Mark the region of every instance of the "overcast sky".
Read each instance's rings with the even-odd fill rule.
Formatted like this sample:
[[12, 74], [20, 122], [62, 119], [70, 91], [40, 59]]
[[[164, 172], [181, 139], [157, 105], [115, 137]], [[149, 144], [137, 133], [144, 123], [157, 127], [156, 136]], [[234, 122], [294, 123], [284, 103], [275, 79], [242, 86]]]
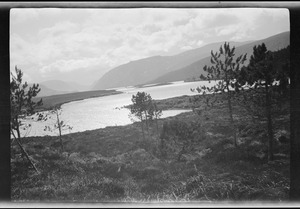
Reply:
[[245, 41], [262, 39], [282, 32], [289, 31], [289, 13], [287, 9], [248, 9], [244, 8], [233, 9], [152, 9], [145, 9], [12, 9], [10, 23], [10, 46], [11, 68], [17, 65], [24, 73], [24, 79], [30, 82], [38, 82], [55, 79], [67, 81], [73, 81], [88, 85], [99, 79], [105, 72], [119, 65], [135, 60], [156, 55], [173, 55], [189, 49], [197, 48], [213, 42], [228, 41]]

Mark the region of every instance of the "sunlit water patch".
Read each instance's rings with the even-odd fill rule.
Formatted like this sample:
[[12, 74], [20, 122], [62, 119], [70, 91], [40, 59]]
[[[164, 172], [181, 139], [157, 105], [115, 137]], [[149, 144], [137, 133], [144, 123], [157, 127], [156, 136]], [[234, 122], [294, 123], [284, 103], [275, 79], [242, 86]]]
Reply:
[[[66, 103], [61, 106], [62, 110], [60, 118], [67, 124], [73, 127], [72, 130], [64, 130], [62, 134], [66, 134], [74, 132], [80, 132], [88, 130], [93, 130], [110, 126], [117, 126], [130, 124], [133, 122], [129, 117], [129, 110], [122, 107], [131, 103], [132, 94], [133, 96], [139, 91], [143, 91], [149, 93], [153, 99], [163, 99], [185, 95], [196, 95], [189, 89], [195, 88], [201, 85], [212, 86], [213, 84], [206, 81], [196, 82], [175, 82], [169, 85], [151, 86], [140, 88], [126, 87], [116, 89], [125, 93], [101, 97], [88, 99]], [[25, 130], [21, 130], [22, 136], [34, 136], [57, 135], [59, 130], [45, 131], [45, 126], [53, 126], [56, 117], [52, 116], [46, 121], [40, 121], [36, 122], [33, 120], [26, 121], [32, 126]], [[167, 110], [163, 112], [162, 118], [173, 116], [185, 112], [192, 110]]]

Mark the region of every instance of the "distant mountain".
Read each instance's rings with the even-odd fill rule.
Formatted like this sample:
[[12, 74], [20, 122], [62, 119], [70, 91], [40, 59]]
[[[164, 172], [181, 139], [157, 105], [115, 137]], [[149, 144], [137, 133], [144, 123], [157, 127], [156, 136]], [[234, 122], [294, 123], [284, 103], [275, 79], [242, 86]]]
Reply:
[[64, 81], [58, 80], [47, 80], [49, 81], [44, 81], [39, 84], [41, 84], [50, 89], [56, 90], [57, 91], [61, 91], [69, 93], [72, 92], [85, 91], [89, 89], [89, 87], [84, 85], [79, 84], [75, 82]]
[[78, 91], [75, 88], [66, 82], [59, 80], [47, 80], [49, 81], [44, 81], [39, 84], [41, 84], [47, 87], [48, 88], [58, 91], [73, 92]]
[[[53, 95], [56, 95], [68, 93], [68, 92], [63, 91], [59, 91], [51, 89], [44, 85], [39, 83], [39, 88], [42, 90], [38, 93], [37, 97], [41, 97]], [[34, 84], [29, 83], [28, 85], [29, 87], [33, 85]]]
[[[90, 88], [88, 86], [77, 84], [79, 83], [73, 82], [68, 82], [57, 80], [47, 80], [49, 81], [38, 82], [39, 86], [41, 89], [41, 90], [38, 95], [38, 97], [56, 95], [69, 93], [82, 91], [86, 91]], [[29, 84], [30, 87], [33, 84]]]
[[[194, 77], [195, 78], [199, 78], [200, 75], [205, 73], [202, 68], [206, 65], [210, 66], [210, 51], [207, 51], [207, 57], [199, 60], [187, 66], [172, 72], [167, 73], [159, 77], [148, 82], [149, 83], [156, 83], [169, 82], [185, 80], [189, 80]], [[253, 47], [260, 44], [265, 43], [268, 50], [273, 51], [277, 51], [286, 47], [290, 44], [290, 32], [285, 32], [270, 37], [262, 40], [254, 41], [253, 42], [238, 46], [232, 43], [231, 46], [237, 46], [235, 51], [236, 56], [247, 53], [247, 60], [246, 64], [247, 64], [253, 52]]]
[[[215, 50], [219, 49], [221, 42], [217, 43], [213, 43], [196, 49], [189, 50], [179, 54], [172, 56], [155, 56], [134, 61], [119, 66], [111, 70], [105, 74], [97, 81], [93, 84], [92, 89], [96, 90], [127, 86], [131, 86], [136, 85], [143, 84], [162, 76], [167, 73], [180, 69], [189, 65], [202, 58], [206, 57], [210, 50]], [[243, 42], [239, 43], [235, 42], [234, 44], [238, 46], [248, 43], [249, 42]]]
[[[203, 70], [204, 65], [210, 65], [210, 50], [217, 51], [224, 42], [212, 43], [196, 49], [189, 50], [173, 56], [154, 56], [130, 62], [114, 68], [105, 74], [97, 81], [93, 84], [92, 89], [96, 90], [113, 88], [117, 87], [132, 86], [144, 84], [168, 82], [190, 79], [194, 77], [199, 77]], [[230, 42], [230, 45], [236, 47], [236, 55], [248, 53], [248, 60], [253, 50], [253, 46], [264, 42], [269, 50], [276, 51], [289, 45], [289, 32], [284, 32], [262, 40], [242, 42]]]
[[70, 86], [77, 91], [85, 91], [89, 90], [90, 86], [79, 84], [75, 82], [68, 82], [66, 83], [70, 85], [68, 86]]

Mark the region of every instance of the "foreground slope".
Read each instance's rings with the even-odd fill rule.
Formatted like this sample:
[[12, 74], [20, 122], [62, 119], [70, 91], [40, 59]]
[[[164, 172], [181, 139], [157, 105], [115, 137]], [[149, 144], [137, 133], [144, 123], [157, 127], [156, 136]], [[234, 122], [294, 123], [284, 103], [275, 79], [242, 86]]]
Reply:
[[[185, 122], [192, 125], [197, 121], [203, 124], [201, 128], [203, 134], [196, 134], [197, 145], [185, 155], [181, 161], [176, 160], [180, 147], [172, 142], [172, 138], [166, 142], [166, 155], [160, 155], [160, 140], [157, 136], [155, 123], [150, 126], [145, 139], [143, 139], [139, 122], [124, 126], [112, 126], [97, 130], [74, 133], [63, 136], [65, 152], [61, 153], [59, 138], [51, 136], [24, 138], [22, 142], [28, 153], [34, 161], [41, 174], [36, 174], [29, 166], [27, 160], [21, 156], [16, 143], [12, 144], [11, 157], [12, 201], [19, 202], [31, 201], [82, 202], [153, 202], [200, 201], [273, 201], [277, 202], [288, 201], [290, 167], [289, 156], [289, 143], [282, 143], [278, 141], [274, 144], [275, 154], [275, 159], [272, 163], [267, 161], [267, 146], [264, 141], [267, 131], [263, 122], [252, 123], [251, 118], [246, 117], [242, 107], [236, 106], [237, 126], [240, 127], [239, 148], [233, 148], [229, 125], [227, 118], [226, 105], [219, 104], [208, 110], [206, 119], [192, 112], [185, 113], [169, 118], [159, 119], [158, 124], [159, 130], [163, 130], [163, 123], [176, 120]], [[285, 134], [289, 136], [289, 100], [283, 100], [284, 109], [279, 113], [275, 115], [274, 126], [276, 139]], [[166, 109], [183, 108], [190, 104], [188, 95], [180, 97], [157, 101], [159, 106]]]

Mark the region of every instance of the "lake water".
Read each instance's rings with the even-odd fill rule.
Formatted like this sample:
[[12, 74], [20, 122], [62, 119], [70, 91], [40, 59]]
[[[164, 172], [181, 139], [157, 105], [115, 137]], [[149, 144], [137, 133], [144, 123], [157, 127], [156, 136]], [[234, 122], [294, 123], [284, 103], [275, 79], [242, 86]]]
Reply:
[[[195, 88], [201, 85], [212, 86], [213, 84], [206, 81], [190, 82], [185, 82], [181, 81], [179, 82], [174, 82], [168, 85], [152, 86], [148, 86], [141, 88], [128, 87], [120, 88], [115, 88], [115, 89], [124, 93], [113, 95], [103, 97], [93, 98], [67, 103], [61, 106], [62, 111], [60, 118], [69, 125], [73, 127], [71, 131], [67, 130], [63, 131], [63, 134], [88, 130], [93, 130], [110, 126], [126, 125], [132, 123], [129, 117], [129, 109], [120, 107], [131, 104], [132, 95], [135, 95], [138, 91], [142, 92], [143, 91], [151, 95], [152, 99], [163, 99], [186, 95], [196, 95], [189, 89]], [[28, 131], [21, 130], [22, 136], [34, 136], [57, 135], [58, 131], [44, 131], [45, 125], [53, 125], [55, 122], [55, 117], [52, 117], [46, 121], [41, 122], [31, 121], [26, 122], [31, 124], [31, 127], [26, 130]], [[190, 110], [167, 110], [163, 112], [162, 118], [173, 116]]]

